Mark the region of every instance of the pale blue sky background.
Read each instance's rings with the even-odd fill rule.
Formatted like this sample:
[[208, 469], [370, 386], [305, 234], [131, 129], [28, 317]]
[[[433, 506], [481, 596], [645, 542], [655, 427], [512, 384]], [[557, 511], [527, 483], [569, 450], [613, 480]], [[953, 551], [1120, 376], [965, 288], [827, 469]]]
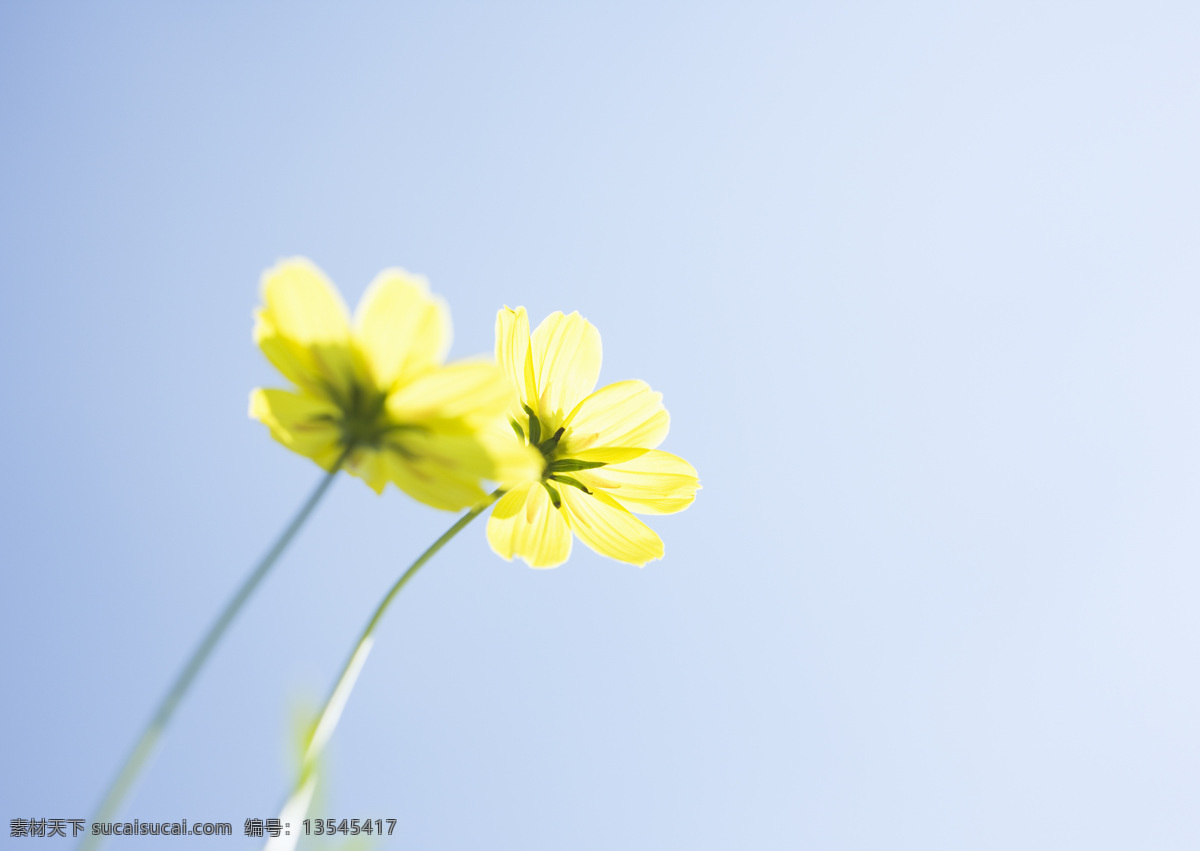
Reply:
[[[245, 416], [249, 389], [279, 381], [250, 340], [259, 272], [283, 255], [308, 254], [355, 300], [378, 269], [397, 264], [427, 275], [453, 308], [456, 356], [490, 351], [496, 309], [581, 310], [604, 334], [603, 383], [638, 376], [664, 392], [674, 425], [664, 447], [694, 462], [706, 488], [688, 512], [655, 520], [668, 557], [640, 571], [577, 548], [566, 567], [543, 573], [497, 559], [473, 526], [410, 585], [389, 617], [334, 743], [328, 816], [400, 819], [390, 847], [441, 849], [1192, 849], [1200, 842], [1200, 398], [1200, 7], [1193, 3], [649, 4], [5, 4], [0, 10], [0, 354], [7, 366], [0, 440], [11, 452], [0, 497], [3, 574], [0, 817], [86, 817], [185, 653], [320, 474]], [[405, 564], [453, 520], [391, 491], [382, 498], [343, 478], [202, 675], [127, 812], [131, 818], [233, 821], [239, 839], [171, 843], [239, 847], [243, 819], [273, 816], [287, 783], [286, 730], [293, 701], [323, 695], [372, 605]]]

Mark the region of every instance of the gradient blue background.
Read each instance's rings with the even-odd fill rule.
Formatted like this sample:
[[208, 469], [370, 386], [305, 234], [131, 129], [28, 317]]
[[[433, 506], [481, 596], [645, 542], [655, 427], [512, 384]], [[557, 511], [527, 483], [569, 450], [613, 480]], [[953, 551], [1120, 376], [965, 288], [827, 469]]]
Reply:
[[[705, 488], [687, 513], [654, 519], [668, 557], [642, 570], [604, 560], [578, 544], [568, 565], [547, 573], [500, 561], [473, 526], [411, 584], [390, 614], [333, 745], [327, 816], [399, 818], [390, 848], [547, 849], [1192, 849], [1200, 842], [1200, 398], [1200, 7], [1193, 3], [1004, 2], [973, 4], [307, 4], [5, 3], [0, 10], [0, 313], [3, 578], [0, 818], [86, 817], [169, 680], [206, 625], [320, 475], [246, 417], [248, 390], [280, 381], [250, 340], [259, 272], [284, 255], [313, 257], [354, 302], [377, 270], [396, 264], [427, 275], [453, 308], [456, 357], [490, 351], [496, 309], [581, 310], [604, 334], [603, 382], [640, 377], [664, 392], [674, 425], [665, 446], [697, 466]], [[244, 818], [274, 816], [289, 777], [287, 730], [294, 702], [322, 696], [379, 594], [453, 518], [344, 477], [236, 625], [191, 694], [127, 812], [131, 818], [233, 821], [238, 839], [170, 843], [238, 847]]]

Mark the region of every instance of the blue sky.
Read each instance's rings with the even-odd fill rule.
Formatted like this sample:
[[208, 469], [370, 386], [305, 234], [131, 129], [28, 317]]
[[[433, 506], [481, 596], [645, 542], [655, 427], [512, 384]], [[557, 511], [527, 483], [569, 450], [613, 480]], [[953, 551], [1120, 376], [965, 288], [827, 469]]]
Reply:
[[[259, 273], [281, 257], [303, 253], [324, 267], [352, 303], [379, 269], [396, 264], [426, 275], [453, 310], [456, 357], [490, 351], [496, 309], [580, 310], [604, 335], [603, 382], [640, 377], [664, 393], [673, 428], [664, 446], [697, 466], [705, 488], [687, 513], [653, 520], [668, 556], [640, 571], [576, 548], [568, 565], [543, 573], [499, 560], [472, 526], [411, 584], [391, 612], [332, 746], [327, 815], [399, 819], [391, 848], [1192, 848], [1200, 831], [1200, 664], [1198, 312], [1200, 305], [1200, 9], [1189, 3], [1004, 3], [968, 4], [150, 4], [6, 4], [0, 12], [0, 351], [9, 365], [0, 438], [12, 451], [0, 503], [5, 585], [0, 791], [6, 817], [86, 817], [185, 653], [320, 475], [245, 416], [249, 389], [280, 382], [250, 339]], [[293, 705], [322, 696], [378, 596], [453, 517], [342, 478], [201, 676], [126, 813], [139, 818], [233, 821], [274, 815], [288, 782], [287, 733]]]

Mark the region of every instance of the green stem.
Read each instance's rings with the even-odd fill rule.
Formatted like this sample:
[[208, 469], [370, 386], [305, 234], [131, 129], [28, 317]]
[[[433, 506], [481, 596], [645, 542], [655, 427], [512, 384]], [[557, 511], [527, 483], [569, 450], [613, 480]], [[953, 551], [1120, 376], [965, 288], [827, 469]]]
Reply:
[[[338, 460], [334, 468], [323, 477], [316, 488], [226, 605], [178, 674], [105, 794], [92, 819], [93, 823], [112, 821], [137, 777], [152, 754], [174, 712], [201, 669], [243, 606], [285, 550], [329, 488], [349, 453], [348, 448]], [[81, 844], [82, 849], [97, 848], [102, 840], [88, 833]]]
[[373, 613], [346, 662], [316, 721], [303, 758], [299, 779], [282, 812], [289, 814], [293, 823], [303, 818], [303, 810], [312, 791], [310, 780], [313, 768], [334, 731], [373, 644], [375, 630], [392, 602], [413, 576], [456, 535], [504, 493], [503, 489], [496, 489], [487, 500], [468, 511], [414, 561], [385, 594]]

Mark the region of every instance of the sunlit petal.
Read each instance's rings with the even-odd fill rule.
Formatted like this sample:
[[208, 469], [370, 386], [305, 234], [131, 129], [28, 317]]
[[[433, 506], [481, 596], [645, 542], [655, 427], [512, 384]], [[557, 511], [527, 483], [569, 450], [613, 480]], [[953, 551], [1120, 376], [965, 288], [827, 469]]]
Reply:
[[532, 356], [528, 317], [524, 307], [513, 310], [506, 306], [497, 313], [495, 360], [507, 377], [514, 397], [514, 413], [520, 416], [522, 403], [528, 405], [536, 411], [538, 403]]
[[399, 432], [386, 443], [382, 455], [386, 460], [389, 479], [399, 488], [420, 502], [442, 510], [457, 510], [478, 504], [487, 497], [481, 485], [482, 480], [491, 478], [495, 470], [495, 462], [474, 435], [451, 434], [433, 431]]
[[552, 427], [556, 427], [574, 407], [594, 389], [600, 371], [602, 355], [600, 335], [596, 328], [575, 312], [565, 316], [559, 311], [545, 318], [531, 335], [534, 374], [539, 396], [539, 411]]
[[473, 430], [480, 424], [492, 419], [500, 419], [507, 408], [512, 393], [503, 372], [492, 363], [473, 361], [462, 361], [428, 372], [393, 392], [387, 400], [388, 411], [398, 422], [418, 424], [433, 420], [461, 420]]
[[593, 490], [603, 490], [626, 508], [635, 513], [654, 514], [673, 513], [682, 510], [692, 503], [696, 491], [700, 486], [695, 469], [682, 458], [659, 450], [648, 450], [635, 458], [596, 469], [581, 471], [575, 475], [580, 481]]
[[355, 319], [355, 335], [359, 348], [378, 386], [385, 390], [421, 374], [444, 360], [451, 341], [450, 313], [443, 300], [430, 294], [427, 280], [395, 268], [383, 271], [372, 281], [357, 308]]
[[556, 567], [566, 561], [570, 553], [572, 542], [571, 532], [564, 512], [552, 505], [546, 490], [540, 483], [523, 483], [515, 487], [497, 502], [489, 519], [487, 530], [488, 541], [494, 551], [507, 560], [520, 556], [531, 567], [542, 568]]
[[656, 533], [605, 493], [598, 491], [588, 495], [573, 487], [563, 487], [562, 492], [563, 510], [569, 514], [571, 528], [586, 545], [600, 554], [621, 561], [641, 566], [654, 559], [662, 558], [664, 553], [663, 543]]
[[377, 450], [359, 447], [352, 451], [344, 463], [345, 469], [351, 474], [361, 479], [378, 494], [382, 493], [389, 479], [389, 472], [384, 454]]
[[568, 431], [564, 441], [563, 451], [570, 454], [598, 447], [628, 447], [652, 449], [658, 446], [666, 436], [669, 426], [669, 417], [661, 402], [662, 395], [651, 390], [644, 381], [630, 380], [607, 385], [581, 401], [571, 413], [566, 422]]
[[303, 258], [293, 258], [281, 262], [264, 273], [261, 286], [264, 305], [256, 314], [255, 339], [264, 353], [282, 373], [296, 384], [313, 392], [321, 392], [331, 387], [336, 390], [344, 389], [354, 378], [353, 354], [350, 344], [348, 315], [345, 305], [337, 291], [317, 267]]
[[249, 413], [251, 417], [267, 425], [273, 437], [286, 447], [315, 461], [326, 470], [332, 470], [343, 452], [339, 442], [340, 434], [333, 420], [339, 410], [332, 403], [317, 397], [276, 389], [257, 389], [251, 393]]

